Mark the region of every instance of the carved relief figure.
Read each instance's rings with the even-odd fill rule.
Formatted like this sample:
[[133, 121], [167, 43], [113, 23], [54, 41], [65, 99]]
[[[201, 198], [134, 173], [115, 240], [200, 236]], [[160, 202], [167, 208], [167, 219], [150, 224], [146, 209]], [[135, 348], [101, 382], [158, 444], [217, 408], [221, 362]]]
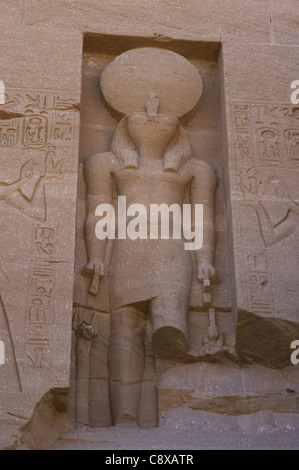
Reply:
[[[87, 188], [87, 215], [85, 223], [85, 232], [88, 260], [82, 274], [91, 278], [90, 294], [97, 295], [99, 280], [106, 275], [109, 281], [110, 319], [111, 330], [108, 355], [110, 400], [113, 424], [139, 423], [141, 387], [145, 368], [145, 337], [159, 349], [175, 355], [179, 351], [188, 351], [187, 315], [192, 282], [215, 281], [214, 259], [215, 243], [214, 208], [214, 195], [217, 181], [214, 170], [208, 163], [192, 157], [189, 142], [179, 119], [196, 105], [201, 93], [201, 80], [195, 68], [183, 57], [169, 51], [146, 48], [125, 52], [108, 66], [102, 75], [101, 86], [106, 101], [124, 116], [117, 126], [108, 152], [91, 156], [85, 163], [84, 171]], [[107, 239], [100, 240], [95, 237], [95, 226], [99, 219], [94, 214], [98, 205], [104, 203], [114, 204], [114, 196], [126, 196], [127, 204], [143, 204], [149, 210], [150, 204], [177, 204], [181, 207], [187, 200], [193, 205], [203, 203], [203, 245], [201, 249], [192, 254], [184, 248], [184, 239], [142, 239], [118, 238], [114, 239], [110, 259], [107, 263]], [[88, 325], [82, 323], [82, 327], [85, 332]], [[148, 320], [152, 329], [147, 331]], [[192, 259], [193, 254], [196, 261], [195, 268]]]
[[23, 213], [37, 220], [45, 222], [46, 217], [46, 202], [44, 189], [46, 184], [52, 180], [58, 180], [62, 179], [62, 160], [55, 162], [55, 149], [51, 146], [46, 153], [45, 160], [30, 159], [20, 168], [20, 175], [18, 179], [9, 183], [0, 180], [0, 201], [4, 201], [21, 211]]
[[255, 209], [257, 214], [260, 231], [263, 239], [266, 246], [270, 246], [292, 235], [299, 228], [299, 202], [290, 196], [288, 188], [284, 182], [273, 178], [266, 184], [262, 194], [258, 194], [257, 191], [249, 191], [247, 194], [245, 191], [250, 189], [244, 185], [242, 187], [243, 193], [246, 197], [242, 204]]
[[0, 201], [3, 200], [23, 213], [39, 221], [45, 221], [46, 217], [46, 204], [44, 183], [54, 179], [61, 179], [62, 175], [61, 170], [62, 160], [56, 163], [54, 159], [55, 155], [53, 149], [47, 151], [45, 161], [40, 162], [33, 159], [29, 160], [21, 167], [19, 179], [10, 183], [0, 182]]
[[[45, 184], [53, 180], [62, 179], [61, 167], [62, 161], [55, 162], [55, 158], [54, 147], [50, 147], [47, 152], [45, 158], [41, 161], [30, 159], [21, 167], [20, 174], [18, 179], [9, 183], [5, 182], [0, 182], [0, 201], [6, 202], [24, 214], [36, 220], [45, 222], [47, 213], [45, 190]], [[2, 368], [1, 373], [3, 379], [3, 373], [12, 374], [13, 368], [18, 379], [17, 384], [18, 390], [21, 388], [18, 371], [18, 367], [14, 352], [13, 340], [11, 335], [9, 321], [2, 300], [0, 290], [0, 327], [1, 335], [5, 336], [13, 355], [14, 363], [8, 364], [8, 369]], [[45, 321], [45, 310], [40, 299], [37, 298], [33, 300], [29, 313], [30, 321], [35, 322]], [[34, 358], [29, 357], [30, 362], [38, 367], [41, 364], [43, 352], [41, 348], [35, 349]], [[8, 278], [0, 266], [0, 285], [9, 282]], [[2, 383], [8, 383], [4, 378]], [[51, 249], [48, 244], [47, 249]]]

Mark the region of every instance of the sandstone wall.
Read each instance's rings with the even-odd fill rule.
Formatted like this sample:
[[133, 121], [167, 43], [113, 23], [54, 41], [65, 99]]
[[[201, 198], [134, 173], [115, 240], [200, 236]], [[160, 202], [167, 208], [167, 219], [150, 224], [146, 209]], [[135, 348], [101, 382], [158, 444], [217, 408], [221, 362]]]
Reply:
[[[0, 423], [7, 425], [24, 425], [32, 415], [34, 407], [49, 390], [69, 387], [73, 301], [74, 271], [84, 264], [84, 251], [80, 243], [84, 210], [84, 186], [82, 182], [82, 162], [93, 153], [107, 150], [115, 121], [100, 102], [98, 81], [102, 68], [122, 51], [140, 46], [163, 47], [183, 54], [202, 71], [206, 87], [202, 109], [186, 127], [193, 150], [199, 158], [208, 160], [215, 168], [220, 182], [217, 199], [217, 232], [222, 244], [218, 251], [222, 283], [218, 294], [229, 313], [229, 320], [223, 315], [219, 320], [227, 334], [235, 336], [239, 364], [246, 363], [280, 369], [290, 366], [291, 342], [299, 338], [298, 243], [299, 211], [298, 201], [299, 149], [299, 106], [291, 103], [291, 83], [298, 78], [298, 54], [299, 40], [296, 21], [296, 1], [246, 0], [205, 1], [155, 0], [88, 0], [84, 1], [44, 0], [0, 0], [1, 43], [1, 80], [5, 87], [5, 103], [0, 104], [0, 260], [0, 339], [5, 344], [6, 364], [0, 367]], [[75, 219], [78, 200], [79, 222]]]

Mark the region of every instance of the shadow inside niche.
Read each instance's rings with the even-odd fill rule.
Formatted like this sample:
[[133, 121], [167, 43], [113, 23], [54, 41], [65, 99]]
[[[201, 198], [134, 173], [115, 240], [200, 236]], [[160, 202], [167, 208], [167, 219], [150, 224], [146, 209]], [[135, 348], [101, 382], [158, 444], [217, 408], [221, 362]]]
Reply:
[[270, 318], [265, 318], [259, 317], [249, 312], [241, 311], [238, 315], [238, 319], [236, 337], [236, 350], [239, 357], [242, 362], [250, 364], [259, 364], [267, 367], [280, 369], [291, 365], [290, 358], [292, 351], [290, 347], [293, 340], [299, 338], [299, 325], [285, 320]]
[[69, 428], [67, 417], [67, 411], [69, 388], [53, 388], [48, 391], [35, 406], [32, 417], [28, 423], [20, 429], [22, 437], [17, 448], [21, 447], [25, 444], [30, 450], [44, 450], [48, 449], [62, 436], [68, 432]]

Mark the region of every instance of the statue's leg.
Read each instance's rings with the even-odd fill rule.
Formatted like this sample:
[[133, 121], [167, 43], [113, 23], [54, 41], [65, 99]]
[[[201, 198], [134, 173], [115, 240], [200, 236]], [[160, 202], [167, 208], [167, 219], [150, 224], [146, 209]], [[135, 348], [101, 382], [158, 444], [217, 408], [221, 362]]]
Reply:
[[156, 347], [156, 351], [157, 355], [167, 358], [182, 357], [187, 353], [188, 340], [187, 321], [187, 317], [189, 298], [180, 294], [166, 294], [153, 299], [152, 299], [150, 307], [152, 326], [152, 335], [153, 341]]
[[108, 379], [109, 375], [108, 370], [108, 349], [110, 334], [110, 314], [97, 312], [96, 314], [98, 318], [98, 335], [93, 339], [92, 344], [90, 358], [89, 403], [89, 411], [90, 427], [107, 427], [112, 425], [111, 420]]
[[76, 413], [76, 420], [77, 424], [82, 425], [89, 425], [89, 376], [90, 370], [89, 366], [90, 360], [91, 340], [87, 340], [77, 332], [76, 345]]
[[117, 309], [111, 313], [111, 330], [108, 357], [110, 397], [113, 425], [133, 425], [138, 423], [139, 406], [144, 368], [144, 341], [146, 326], [146, 316], [144, 312], [137, 308], [130, 306]]
[[156, 381], [158, 377], [156, 373], [155, 354], [155, 348], [152, 339], [150, 317], [147, 321], [145, 340], [145, 363], [143, 376], [141, 396], [139, 412], [139, 428], [151, 428], [159, 426], [158, 400], [158, 393], [156, 385]]

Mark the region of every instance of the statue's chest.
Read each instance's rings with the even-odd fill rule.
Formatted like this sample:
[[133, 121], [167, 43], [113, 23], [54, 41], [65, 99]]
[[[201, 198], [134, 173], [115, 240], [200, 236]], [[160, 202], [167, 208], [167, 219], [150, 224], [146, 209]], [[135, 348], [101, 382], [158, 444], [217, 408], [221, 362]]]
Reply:
[[188, 182], [187, 178], [177, 173], [168, 172], [148, 173], [135, 169], [124, 169], [115, 173], [115, 182], [117, 191], [119, 195], [125, 195], [129, 197], [133, 195], [142, 199], [147, 196], [153, 196], [154, 199], [158, 198], [159, 202], [163, 202], [163, 198], [172, 200], [174, 196], [181, 198], [185, 193]]

